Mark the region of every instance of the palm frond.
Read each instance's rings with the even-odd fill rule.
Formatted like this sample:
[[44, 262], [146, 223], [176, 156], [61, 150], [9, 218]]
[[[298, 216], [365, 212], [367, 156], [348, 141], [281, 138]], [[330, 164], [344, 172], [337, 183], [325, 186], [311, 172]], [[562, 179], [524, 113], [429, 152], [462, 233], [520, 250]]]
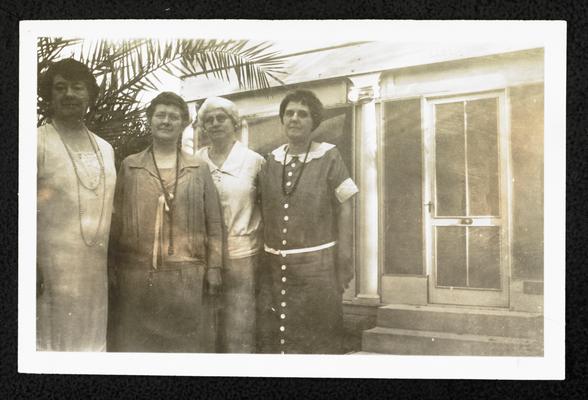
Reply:
[[[272, 44], [268, 42], [253, 43], [245, 40], [183, 39], [172, 40], [138, 39], [117, 41], [69, 39], [44, 37], [37, 42], [38, 70], [40, 75], [53, 62], [63, 58], [66, 50], [70, 50], [77, 58], [91, 69], [99, 85], [98, 97], [95, 106], [87, 117], [89, 128], [112, 143], [119, 161], [125, 154], [126, 145], [135, 138], [145, 136], [145, 124], [142, 118], [144, 107], [138, 100], [144, 91], [156, 91], [161, 82], [160, 73], [183, 77], [198, 76], [210, 77], [227, 81], [235, 80], [239, 87], [249, 89], [259, 89], [268, 88], [272, 82], [283, 84], [280, 78], [285, 74], [285, 62], [277, 51], [272, 51]], [[45, 118], [46, 105], [39, 102], [39, 125]]]
[[183, 54], [180, 71], [184, 77], [197, 76], [201, 75], [208, 77], [211, 73], [215, 78], [230, 80], [230, 72], [233, 72], [240, 87], [250, 89], [258, 89], [270, 87], [270, 81], [283, 83], [279, 76], [286, 74], [283, 60], [278, 59], [279, 52], [267, 52], [272, 43], [264, 42], [247, 46], [247, 41], [242, 40], [238, 41], [211, 42], [205, 52]]

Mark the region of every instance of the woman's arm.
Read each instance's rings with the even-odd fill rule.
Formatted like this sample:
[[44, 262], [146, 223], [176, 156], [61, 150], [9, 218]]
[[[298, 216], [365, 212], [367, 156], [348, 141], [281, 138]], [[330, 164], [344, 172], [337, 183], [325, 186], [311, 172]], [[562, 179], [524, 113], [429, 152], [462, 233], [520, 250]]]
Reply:
[[222, 266], [223, 243], [222, 236], [222, 221], [220, 205], [220, 201], [209, 170], [205, 163], [200, 169], [203, 175], [204, 181], [204, 207], [206, 224], [207, 242], [207, 264], [206, 277], [210, 294], [217, 294], [220, 290], [222, 284], [220, 271]]
[[337, 218], [338, 239], [337, 254], [337, 274], [339, 283], [342, 291], [346, 289], [354, 275], [353, 266], [353, 217], [352, 215], [353, 209], [351, 200], [347, 200], [339, 206]]
[[111, 288], [116, 288], [117, 280], [117, 269], [119, 262], [120, 255], [119, 254], [120, 250], [119, 246], [122, 227], [122, 210], [123, 206], [122, 201], [124, 196], [123, 192], [124, 188], [126, 175], [125, 171], [127, 167], [125, 162], [123, 161], [117, 176], [114, 194], [113, 207], [110, 229], [108, 247], [108, 280]]
[[337, 248], [337, 267], [336, 271], [340, 290], [345, 291], [354, 275], [353, 254], [353, 203], [351, 199], [358, 191], [357, 187], [350, 176], [340, 154], [336, 148], [331, 151], [333, 155], [333, 161], [329, 170], [328, 181], [329, 185], [334, 192], [334, 199], [336, 214], [336, 231], [338, 243]]

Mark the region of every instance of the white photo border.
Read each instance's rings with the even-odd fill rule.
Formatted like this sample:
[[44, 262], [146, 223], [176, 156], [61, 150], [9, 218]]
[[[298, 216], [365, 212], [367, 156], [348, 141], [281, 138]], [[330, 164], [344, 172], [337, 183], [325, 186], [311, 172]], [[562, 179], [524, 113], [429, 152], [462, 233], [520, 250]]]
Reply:
[[[20, 25], [19, 174], [18, 372], [25, 373], [167, 375], [192, 376], [311, 377], [374, 378], [497, 379], [565, 379], [565, 147], [566, 23], [561, 21], [354, 21], [327, 20], [299, 21], [209, 20], [68, 20], [64, 21], [22, 21]], [[105, 37], [105, 31], [108, 38], [154, 37], [197, 38], [316, 41], [318, 37], [325, 40], [358, 41], [362, 40], [395, 41], [459, 43], [531, 41], [544, 45], [545, 53], [544, 227], [545, 302], [544, 313], [544, 357], [501, 357], [354, 355], [339, 356], [281, 355], [118, 353], [79, 353], [35, 352], [35, 287], [36, 239], [36, 113], [37, 37], [52, 36], [91, 38]]]

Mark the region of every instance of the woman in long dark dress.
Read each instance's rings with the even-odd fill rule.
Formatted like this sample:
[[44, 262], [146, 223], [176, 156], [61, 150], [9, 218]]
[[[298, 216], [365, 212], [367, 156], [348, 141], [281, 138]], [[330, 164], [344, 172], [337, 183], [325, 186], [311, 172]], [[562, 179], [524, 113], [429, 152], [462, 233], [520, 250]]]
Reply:
[[312, 92], [299, 90], [286, 96], [280, 106], [280, 117], [288, 142], [271, 152], [260, 176], [262, 210], [264, 221], [264, 239], [268, 273], [271, 278], [271, 309], [274, 316], [265, 331], [263, 352], [336, 354], [341, 352], [342, 316], [342, 292], [353, 276], [351, 268], [352, 210], [350, 198], [357, 192], [357, 188], [351, 179], [339, 153], [333, 144], [312, 142], [312, 133], [321, 122], [322, 105]]
[[154, 99], [146, 111], [153, 138], [152, 145], [142, 152], [127, 157], [121, 166], [116, 187], [113, 219], [111, 272], [113, 312], [109, 322], [110, 336], [109, 351], [171, 352], [214, 352], [216, 335], [214, 313], [208, 301], [208, 294], [214, 294], [219, 290], [222, 247], [222, 232], [219, 200], [207, 164], [181, 152], [178, 146], [178, 139], [190, 120], [187, 105], [178, 95], [165, 91]]

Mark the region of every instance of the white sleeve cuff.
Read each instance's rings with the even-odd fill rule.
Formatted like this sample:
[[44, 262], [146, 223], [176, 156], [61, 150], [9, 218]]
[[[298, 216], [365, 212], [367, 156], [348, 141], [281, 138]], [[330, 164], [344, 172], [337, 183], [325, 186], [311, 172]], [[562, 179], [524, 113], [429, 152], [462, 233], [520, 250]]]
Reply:
[[342, 182], [335, 190], [335, 194], [339, 202], [343, 203], [359, 191], [357, 187], [351, 178], [348, 178]]

